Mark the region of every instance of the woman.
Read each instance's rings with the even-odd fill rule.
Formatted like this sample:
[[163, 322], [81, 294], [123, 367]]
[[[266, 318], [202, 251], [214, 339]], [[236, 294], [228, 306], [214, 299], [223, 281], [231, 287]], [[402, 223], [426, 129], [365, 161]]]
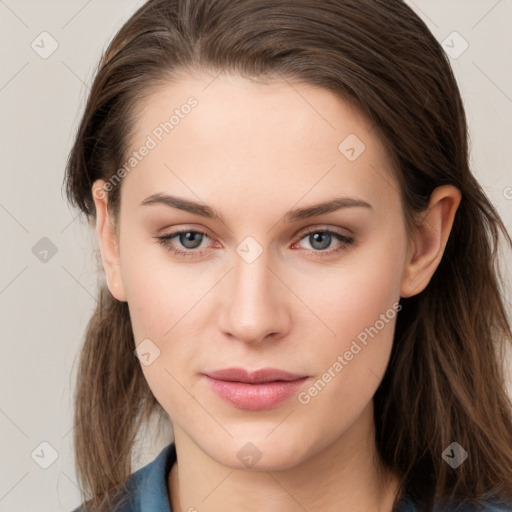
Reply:
[[[66, 188], [69, 200], [95, 224], [106, 279], [85, 336], [77, 379], [75, 444], [77, 471], [85, 501], [82, 510], [269, 511], [512, 510], [512, 407], [504, 385], [503, 353], [511, 339], [496, 254], [500, 233], [510, 246], [510, 235], [469, 169], [466, 120], [459, 90], [443, 50], [421, 20], [401, 0], [287, 0], [275, 3], [268, 0], [150, 0], [131, 17], [111, 42], [100, 63], [67, 165]], [[174, 438], [152, 463], [132, 474], [131, 459], [135, 436], [153, 415], [171, 422]]]

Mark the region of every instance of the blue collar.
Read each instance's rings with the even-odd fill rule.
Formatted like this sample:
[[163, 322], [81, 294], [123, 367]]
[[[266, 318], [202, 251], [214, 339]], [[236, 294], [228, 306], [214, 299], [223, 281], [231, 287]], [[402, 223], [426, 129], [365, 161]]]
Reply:
[[[176, 451], [175, 444], [171, 443], [161, 450], [159, 454], [150, 462], [131, 475], [126, 483], [129, 503], [128, 508], [123, 508], [123, 512], [172, 512], [169, 501], [169, 493], [167, 487], [167, 482], [170, 470], [176, 461]], [[469, 505], [464, 508], [464, 512], [484, 511], [489, 512], [512, 512], [512, 504], [499, 501], [481, 503]], [[406, 494], [397, 505], [393, 512], [419, 512], [419, 508], [413, 499]], [[439, 508], [435, 506], [435, 512], [451, 512], [462, 509], [452, 506]], [[88, 512], [83, 506], [71, 512]]]
[[155, 459], [134, 473], [129, 480], [129, 484], [134, 493], [133, 506], [126, 512], [152, 512], [156, 511], [161, 512], [172, 512], [169, 503], [169, 494], [167, 488], [167, 479], [172, 466], [176, 460], [176, 455], [175, 444], [171, 443], [162, 450]]

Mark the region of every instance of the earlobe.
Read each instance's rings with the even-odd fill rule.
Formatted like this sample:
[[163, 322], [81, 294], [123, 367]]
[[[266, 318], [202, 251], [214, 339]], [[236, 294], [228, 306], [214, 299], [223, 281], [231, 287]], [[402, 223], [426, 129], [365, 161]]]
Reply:
[[461, 200], [461, 194], [458, 188], [451, 185], [443, 185], [435, 189], [431, 196], [429, 204], [420, 222], [413, 235], [413, 239], [410, 243], [402, 280], [400, 296], [405, 297], [414, 296], [424, 290], [430, 281], [442, 258], [453, 224], [456, 212]]
[[110, 215], [107, 208], [108, 196], [103, 187], [105, 183], [104, 180], [96, 180], [92, 186], [92, 196], [95, 204], [96, 214], [96, 231], [100, 248], [101, 256], [108, 287], [113, 296], [120, 301], [126, 301], [126, 297], [122, 277], [118, 245], [115, 236], [114, 226]]

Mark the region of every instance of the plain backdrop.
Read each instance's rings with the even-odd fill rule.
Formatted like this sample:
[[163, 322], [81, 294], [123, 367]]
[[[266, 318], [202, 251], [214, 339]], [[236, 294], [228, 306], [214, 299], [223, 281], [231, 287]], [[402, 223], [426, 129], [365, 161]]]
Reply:
[[[56, 1], [0, 0], [0, 25], [2, 65], [0, 70], [1, 150], [0, 224], [1, 228], [0, 299], [1, 330], [0, 383], [0, 512], [25, 512], [32, 510], [43, 512], [69, 511], [79, 504], [72, 448], [72, 398], [77, 358], [86, 324], [95, 306], [97, 281], [96, 236], [67, 204], [61, 190], [66, 160], [99, 56], [121, 24], [144, 2], [133, 0], [66, 0]], [[420, 0], [408, 1], [451, 55], [451, 60], [465, 103], [470, 131], [473, 170], [508, 227], [512, 228], [512, 63], [511, 0]], [[170, 439], [149, 434], [141, 437], [134, 462], [137, 469], [151, 460]], [[512, 265], [509, 253], [502, 259], [509, 291]]]

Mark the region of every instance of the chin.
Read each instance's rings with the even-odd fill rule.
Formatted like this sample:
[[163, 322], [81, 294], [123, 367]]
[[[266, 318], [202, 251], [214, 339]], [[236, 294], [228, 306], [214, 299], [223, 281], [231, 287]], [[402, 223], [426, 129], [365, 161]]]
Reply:
[[[306, 448], [298, 436], [277, 436], [273, 440], [266, 438], [268, 432], [259, 436], [245, 436], [231, 440], [227, 446], [216, 444], [210, 452], [210, 456], [222, 464], [236, 470], [263, 471], [278, 471], [290, 469], [298, 465], [307, 458]], [[289, 442], [294, 438], [296, 442]], [[285, 438], [289, 440], [287, 444]]]

